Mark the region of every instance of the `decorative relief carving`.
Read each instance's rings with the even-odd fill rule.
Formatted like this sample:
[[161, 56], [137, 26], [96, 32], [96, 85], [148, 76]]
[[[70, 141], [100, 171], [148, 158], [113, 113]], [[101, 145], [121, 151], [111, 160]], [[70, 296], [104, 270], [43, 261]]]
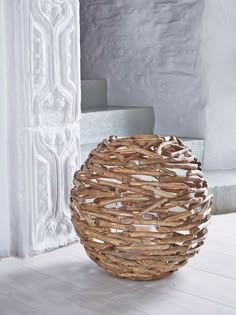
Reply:
[[43, 17], [50, 23], [53, 28], [55, 28], [63, 21], [69, 10], [69, 6], [68, 1], [58, 0], [40, 0], [38, 1], [39, 9]]
[[41, 88], [43, 84], [45, 79], [45, 70], [44, 51], [42, 43], [43, 41], [43, 35], [42, 31], [38, 28], [36, 24], [34, 23], [32, 30], [33, 37], [32, 44], [32, 53], [34, 57], [32, 61], [32, 76], [33, 90], [38, 90], [41, 85]]
[[72, 107], [71, 109], [72, 100], [70, 100], [68, 94], [61, 92], [57, 86], [56, 88], [48, 93], [45, 97], [40, 105], [39, 118], [40, 125], [49, 125], [53, 126], [72, 122], [71, 111]]
[[70, 211], [68, 207], [68, 198], [72, 180], [72, 170], [78, 169], [79, 159], [78, 147], [79, 141], [78, 134], [75, 128], [62, 128], [61, 130], [57, 130], [45, 127], [44, 130], [38, 130], [33, 133], [34, 150], [33, 154], [37, 160], [35, 171], [37, 175], [36, 183], [37, 189], [34, 193], [35, 203], [37, 211], [36, 240], [37, 244], [40, 244], [44, 242], [49, 243], [52, 236], [56, 239], [58, 236], [62, 237], [66, 237], [67, 233], [73, 233], [73, 228], [70, 219]]
[[[78, 34], [75, 33], [75, 19], [72, 6], [69, 1], [38, 0], [34, 0], [35, 7], [32, 6], [31, 24], [32, 26], [32, 44], [31, 69], [32, 69], [31, 80], [33, 103], [33, 117], [32, 124], [44, 125], [55, 125], [72, 122], [75, 118], [70, 115], [75, 112], [76, 100], [76, 82], [76, 74], [74, 77], [73, 88], [67, 86], [66, 82], [71, 82], [72, 62], [76, 63], [76, 51], [71, 43], [78, 43]], [[68, 32], [72, 35], [65, 45], [64, 38]], [[60, 69], [67, 67], [63, 74], [63, 78], [61, 78]], [[60, 24], [56, 33], [53, 29]], [[59, 49], [64, 46], [66, 47], [66, 51]], [[64, 58], [70, 59], [70, 62]], [[45, 20], [47, 17], [47, 23]]]
[[33, 195], [34, 199], [33, 220], [34, 229], [33, 244], [34, 250], [43, 250], [48, 246], [53, 247], [64, 244], [76, 237], [70, 219], [69, 201], [68, 199], [73, 173], [79, 166], [79, 137], [77, 113], [79, 104], [79, 73], [76, 46], [79, 46], [78, 14], [75, 10], [79, 10], [77, 0], [31, 0], [30, 5], [30, 23], [29, 62], [30, 86], [29, 101], [31, 105], [30, 120], [31, 139], [33, 148], [33, 172], [34, 181]]
[[76, 52], [75, 51], [75, 44], [74, 40], [75, 36], [75, 26], [74, 19], [72, 19], [70, 23], [66, 32], [66, 39], [67, 55], [66, 53], [67, 59], [67, 76], [66, 76], [70, 82], [73, 86], [75, 89], [75, 74], [73, 64], [72, 51]]
[[52, 152], [59, 158], [61, 158], [65, 152], [71, 146], [71, 142], [75, 139], [73, 139], [74, 135], [74, 130], [70, 128], [62, 128], [60, 131], [58, 130], [55, 131], [50, 129], [51, 130], [44, 130], [42, 133], [43, 138], [42, 141], [47, 149], [51, 152]]

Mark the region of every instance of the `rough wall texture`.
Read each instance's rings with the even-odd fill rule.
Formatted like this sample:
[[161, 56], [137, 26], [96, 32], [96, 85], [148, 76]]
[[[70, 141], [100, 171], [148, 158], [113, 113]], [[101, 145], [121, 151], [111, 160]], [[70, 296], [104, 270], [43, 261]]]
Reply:
[[206, 112], [205, 99], [201, 84], [201, 69], [199, 61], [199, 48], [201, 25], [204, 4], [204, 0], [113, 0], [81, 0], [81, 27], [82, 79], [91, 79], [108, 78], [109, 92], [108, 100], [111, 105], [152, 105], [155, 110], [155, 132], [162, 134], [174, 134], [182, 136], [204, 137]]
[[206, 144], [205, 159], [205, 167], [214, 169], [232, 168], [236, 168], [236, 125], [235, 121], [236, 113], [236, 42], [235, 38], [236, 20], [236, 0], [206, 0], [203, 20], [202, 57], [207, 78], [206, 80], [208, 93], [207, 116]]

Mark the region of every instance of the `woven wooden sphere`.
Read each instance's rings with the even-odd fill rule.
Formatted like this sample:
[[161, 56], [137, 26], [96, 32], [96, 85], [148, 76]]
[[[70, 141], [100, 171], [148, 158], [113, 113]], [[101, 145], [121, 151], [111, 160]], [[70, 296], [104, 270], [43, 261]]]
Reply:
[[207, 226], [209, 221], [212, 196], [208, 196], [207, 183], [201, 170], [201, 164], [186, 145], [179, 139], [173, 136], [167, 137], [152, 135], [137, 135], [132, 137], [120, 138], [113, 136], [104, 140], [92, 151], [83, 166], [74, 174], [74, 187], [71, 193], [72, 222], [89, 257], [98, 265], [116, 277], [143, 280], [159, 279], [170, 274], [186, 264], [188, 260], [196, 254], [203, 243], [207, 232]]

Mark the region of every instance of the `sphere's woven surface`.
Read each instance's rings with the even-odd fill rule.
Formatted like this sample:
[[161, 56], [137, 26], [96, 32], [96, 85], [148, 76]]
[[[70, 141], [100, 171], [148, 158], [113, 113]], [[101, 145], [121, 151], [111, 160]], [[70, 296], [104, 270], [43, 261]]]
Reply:
[[110, 137], [102, 142], [90, 154], [87, 160], [80, 170], [75, 173], [74, 180], [74, 187], [71, 194], [72, 221], [89, 257], [101, 267], [117, 277], [141, 280], [157, 279], [168, 275], [186, 264], [187, 260], [195, 255], [204, 241], [207, 230], [212, 196], [208, 196], [207, 184], [201, 171], [200, 162], [191, 154], [191, 150], [183, 144], [181, 140], [175, 137], [167, 137], [138, 135], [125, 138]]

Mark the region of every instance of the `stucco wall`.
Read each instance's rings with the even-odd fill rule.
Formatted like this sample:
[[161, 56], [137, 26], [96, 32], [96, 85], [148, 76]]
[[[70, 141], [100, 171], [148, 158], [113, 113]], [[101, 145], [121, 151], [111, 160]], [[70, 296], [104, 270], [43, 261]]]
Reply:
[[107, 78], [109, 86], [108, 102], [112, 105], [128, 105], [153, 106], [155, 110], [155, 132], [162, 134], [174, 134], [180, 136], [204, 137], [206, 112], [205, 96], [201, 84], [201, 69], [199, 57], [199, 48], [201, 25], [204, 4], [204, 0], [165, 1], [149, 0], [80, 0], [81, 6], [81, 39], [82, 61], [82, 79], [92, 79]]
[[174, 134], [179, 136], [196, 137], [202, 137], [206, 139], [205, 148], [205, 168], [212, 169], [225, 169], [236, 168], [236, 125], [235, 121], [236, 113], [236, 44], [235, 36], [236, 22], [236, 0], [231, 0], [147, 0], [81, 0], [81, 39], [82, 61], [82, 79], [89, 79], [108, 78], [109, 94], [108, 100], [111, 105], [152, 105], [155, 110], [155, 128], [154, 132], [162, 134]]
[[204, 65], [206, 76], [206, 87], [208, 92], [206, 141], [205, 162], [205, 167], [214, 169], [236, 168], [236, 73], [236, 0], [206, 0], [203, 18], [202, 41], [202, 58]]

